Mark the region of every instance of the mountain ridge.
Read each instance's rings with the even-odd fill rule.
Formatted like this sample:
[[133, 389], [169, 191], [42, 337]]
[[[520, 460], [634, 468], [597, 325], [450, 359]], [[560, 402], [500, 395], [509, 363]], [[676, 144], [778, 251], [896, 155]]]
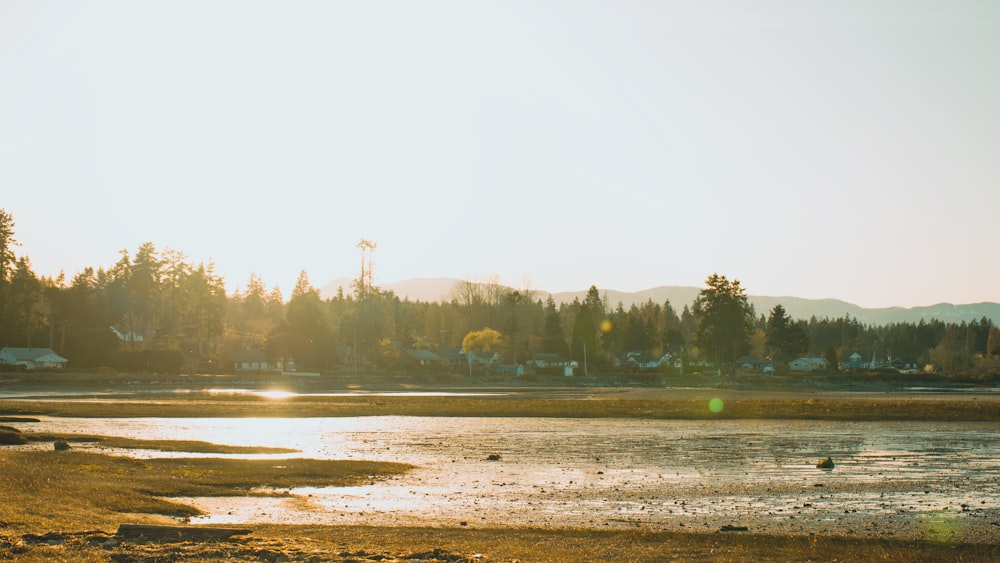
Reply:
[[[781, 304], [792, 318], [807, 320], [814, 316], [819, 319], [849, 316], [864, 324], [876, 325], [937, 320], [947, 323], [958, 323], [986, 318], [996, 323], [1000, 321], [1000, 303], [986, 302], [963, 304], [941, 303], [926, 306], [867, 308], [835, 298], [812, 299], [790, 296], [751, 295], [747, 299], [754, 307], [757, 314], [767, 316], [775, 305]], [[611, 307], [617, 307], [619, 301], [625, 309], [649, 300], [661, 304], [668, 300], [678, 313], [687, 305], [691, 305], [702, 288], [690, 286], [659, 286], [633, 292], [599, 288], [601, 295]], [[401, 299], [429, 302], [451, 301], [455, 284], [464, 280], [441, 277], [437, 278], [415, 278], [379, 285], [383, 289], [392, 291]], [[536, 298], [544, 300], [551, 296], [556, 303], [569, 303], [576, 299], [583, 300], [588, 290], [552, 293], [535, 289]], [[340, 287], [350, 293], [352, 280], [348, 278], [338, 278], [327, 283], [319, 289], [322, 298], [333, 298]]]

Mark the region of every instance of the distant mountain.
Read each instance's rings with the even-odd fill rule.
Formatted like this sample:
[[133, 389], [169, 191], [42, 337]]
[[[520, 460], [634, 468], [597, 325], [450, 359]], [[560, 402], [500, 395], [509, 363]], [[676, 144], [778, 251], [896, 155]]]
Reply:
[[[446, 302], [451, 300], [452, 289], [459, 280], [448, 278], [414, 278], [387, 284], [377, 284], [381, 289], [393, 291], [400, 299], [408, 299], [412, 301], [437, 302]], [[353, 290], [353, 278], [337, 278], [319, 288], [321, 296], [326, 299], [335, 297], [341, 287], [345, 294], [351, 294]]]
[[[878, 325], [936, 319], [948, 323], [957, 323], [985, 318], [1000, 324], [1000, 304], [992, 302], [957, 305], [947, 303], [909, 308], [898, 307], [882, 308], [866, 308], [836, 299], [809, 299], [786, 296], [779, 297], [750, 295], [749, 300], [759, 315], [768, 315], [775, 305], [781, 304], [792, 318], [807, 319], [814, 316], [819, 319], [849, 316], [864, 324]], [[600, 289], [601, 295], [611, 307], [617, 307], [619, 301], [625, 309], [650, 300], [661, 304], [668, 300], [679, 313], [685, 305], [692, 305], [702, 288], [683, 286], [661, 286], [636, 292], [627, 292]], [[425, 302], [450, 301], [455, 284], [462, 280], [450, 278], [415, 278], [387, 284], [379, 284], [382, 289], [393, 291], [399, 298]], [[328, 283], [319, 289], [323, 298], [333, 298], [341, 286], [346, 294], [352, 291], [350, 278], [339, 278]], [[583, 301], [587, 290], [572, 292], [549, 293], [537, 290], [536, 297], [543, 300], [551, 295], [557, 303], [568, 303], [576, 299]]]

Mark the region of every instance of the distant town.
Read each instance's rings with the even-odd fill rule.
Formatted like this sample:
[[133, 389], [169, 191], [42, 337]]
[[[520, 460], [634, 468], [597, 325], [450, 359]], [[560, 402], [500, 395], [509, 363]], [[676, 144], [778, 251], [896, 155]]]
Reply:
[[915, 322], [865, 323], [852, 316], [794, 318], [780, 301], [758, 311], [738, 280], [712, 273], [690, 302], [634, 301], [627, 305], [592, 285], [584, 295], [558, 301], [551, 295], [492, 282], [455, 281], [446, 299], [426, 300], [404, 298], [374, 283], [374, 243], [363, 240], [357, 245], [361, 266], [358, 276], [329, 295], [313, 286], [303, 270], [288, 298], [253, 274], [241, 290], [229, 294], [211, 264], [190, 264], [179, 251], [160, 251], [148, 242], [106, 267], [88, 267], [69, 278], [36, 276], [28, 256], [17, 255], [13, 216], [0, 209], [0, 370], [61, 370], [178, 373], [291, 373], [316, 375], [367, 372], [441, 374], [480, 378], [597, 377], [655, 381], [673, 376], [813, 373], [930, 374], [970, 381], [988, 381], [1000, 377], [1000, 330], [989, 317], [960, 321], [929, 318]]

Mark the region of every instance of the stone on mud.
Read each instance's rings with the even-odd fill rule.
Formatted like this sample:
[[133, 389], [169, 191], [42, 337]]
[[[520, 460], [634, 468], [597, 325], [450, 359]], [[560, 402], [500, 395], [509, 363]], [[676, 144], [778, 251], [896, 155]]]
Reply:
[[2, 426], [0, 429], [0, 445], [22, 445], [27, 443], [26, 439], [19, 430], [11, 427]]
[[822, 469], [834, 469], [835, 465], [831, 457], [825, 457], [817, 462], [816, 467]]

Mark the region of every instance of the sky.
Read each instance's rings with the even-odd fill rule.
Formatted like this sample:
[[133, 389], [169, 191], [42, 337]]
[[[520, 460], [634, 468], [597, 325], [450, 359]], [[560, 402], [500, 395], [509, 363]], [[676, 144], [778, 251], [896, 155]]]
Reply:
[[738, 279], [749, 294], [842, 299], [868, 308], [1000, 301], [1000, 227], [1000, 3], [992, 1], [781, 0], [412, 2], [108, 1], [0, 0], [0, 206], [15, 219], [15, 236], [37, 275], [76, 274], [87, 266], [107, 268], [145, 242], [184, 253], [190, 263], [212, 262], [231, 290], [244, 287], [253, 273], [288, 296], [302, 270], [315, 287], [360, 273], [360, 239], [372, 240], [375, 283], [426, 277], [449, 277], [557, 292], [597, 288], [634, 291], [665, 285], [702, 286], [712, 272]]

